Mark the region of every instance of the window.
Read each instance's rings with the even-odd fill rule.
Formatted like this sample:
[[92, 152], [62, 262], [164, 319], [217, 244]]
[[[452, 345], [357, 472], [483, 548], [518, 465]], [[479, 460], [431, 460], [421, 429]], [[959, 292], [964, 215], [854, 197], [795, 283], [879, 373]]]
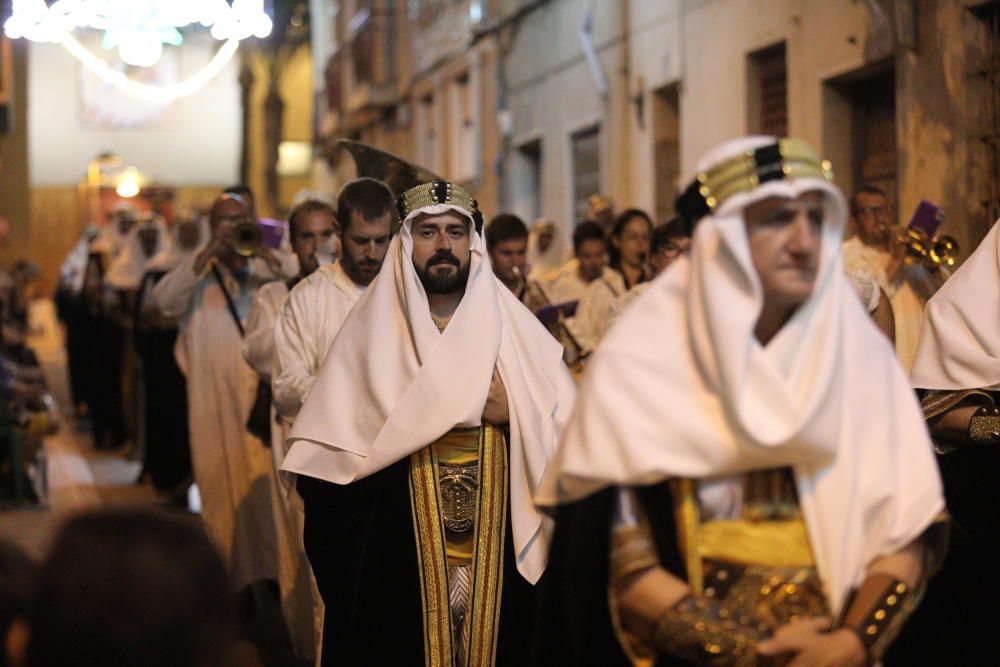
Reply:
[[449, 103], [449, 119], [452, 130], [448, 135], [452, 140], [449, 146], [449, 172], [452, 178], [460, 183], [478, 178], [478, 124], [476, 120], [476, 101], [468, 72], [452, 79], [448, 87]]
[[514, 209], [525, 221], [529, 222], [541, 216], [541, 167], [542, 151], [541, 140], [536, 139], [517, 146], [514, 156]]
[[788, 135], [787, 69], [785, 43], [751, 54], [749, 61], [748, 81], [749, 103], [749, 130], [754, 133], [784, 137]]
[[596, 125], [576, 132], [571, 135], [571, 157], [573, 185], [573, 213], [575, 221], [583, 220], [587, 210], [588, 198], [600, 192], [600, 126]]

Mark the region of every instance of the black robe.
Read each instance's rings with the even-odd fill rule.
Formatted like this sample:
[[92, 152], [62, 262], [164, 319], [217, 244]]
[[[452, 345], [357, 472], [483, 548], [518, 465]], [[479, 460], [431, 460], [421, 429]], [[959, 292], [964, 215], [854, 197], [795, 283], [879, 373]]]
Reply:
[[[410, 465], [408, 457], [373, 475], [347, 485], [336, 485], [301, 475], [296, 486], [305, 503], [304, 543], [326, 610], [322, 651], [324, 665], [420, 666], [424, 664], [422, 593], [410, 498]], [[500, 617], [495, 665], [527, 665], [530, 638], [537, 605], [537, 591], [517, 571], [511, 534], [508, 502]]]
[[142, 304], [145, 296], [166, 272], [160, 271], [146, 273], [138, 291], [135, 310], [135, 339], [136, 349], [142, 363], [142, 379], [144, 386], [143, 408], [146, 446], [144, 472], [149, 473], [155, 489], [166, 491], [171, 490], [192, 476], [189, 438], [186, 381], [175, 360], [174, 347], [178, 332], [176, 327], [165, 329], [152, 327], [142, 319]]
[[1000, 502], [997, 495], [997, 481], [1000, 476], [1000, 446], [965, 446], [937, 457], [949, 513], [953, 520], [950, 549], [941, 569], [930, 581], [924, 599], [882, 661], [889, 667], [960, 664], [964, 667], [992, 667], [998, 664], [997, 650], [990, 640], [996, 624], [994, 611], [1000, 608], [1000, 570], [997, 566], [997, 556], [1000, 551]]
[[[536, 623], [531, 664], [540, 666], [555, 665], [578, 666], [631, 666], [630, 662], [618, 641], [613, 629], [608, 597], [610, 532], [617, 498], [617, 487], [611, 487], [571, 504], [559, 507], [555, 513], [556, 525], [546, 573], [540, 591], [541, 598], [539, 618]], [[638, 502], [648, 516], [657, 518], [650, 526], [662, 566], [677, 577], [686, 580], [686, 568], [678, 546], [673, 499], [667, 481], [634, 489]], [[655, 664], [659, 666], [679, 666], [689, 664], [667, 655], [659, 655]]]

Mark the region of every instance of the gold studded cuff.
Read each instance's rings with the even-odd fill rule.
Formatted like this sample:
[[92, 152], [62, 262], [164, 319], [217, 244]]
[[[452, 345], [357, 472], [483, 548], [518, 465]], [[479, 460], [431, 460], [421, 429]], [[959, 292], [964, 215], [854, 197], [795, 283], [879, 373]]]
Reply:
[[857, 634], [868, 653], [868, 664], [877, 664], [918, 605], [922, 596], [922, 587], [915, 590], [902, 581], [886, 575], [873, 575], [866, 580], [858, 590], [845, 619], [844, 625]]
[[1000, 409], [993, 407], [981, 407], [974, 414], [970, 421], [968, 429], [969, 436], [972, 441], [977, 444], [1000, 444]]
[[659, 564], [656, 549], [648, 530], [643, 523], [636, 525], [614, 527], [612, 531], [609, 562], [610, 568], [610, 580], [613, 586], [630, 575], [655, 566]]
[[758, 628], [739, 623], [725, 606], [719, 601], [691, 595], [683, 599], [660, 616], [655, 625], [652, 640], [659, 650], [674, 657], [697, 664], [713, 667], [752, 667], [758, 664], [757, 645], [766, 637]]

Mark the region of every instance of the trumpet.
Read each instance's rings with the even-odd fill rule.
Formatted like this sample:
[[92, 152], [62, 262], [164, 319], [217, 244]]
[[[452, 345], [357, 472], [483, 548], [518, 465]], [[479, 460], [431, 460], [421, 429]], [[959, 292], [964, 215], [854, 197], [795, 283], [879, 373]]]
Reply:
[[254, 221], [247, 221], [236, 224], [231, 232], [230, 243], [237, 254], [246, 257], [250, 257], [256, 255], [259, 251], [263, 243], [263, 234], [259, 225]]
[[953, 267], [956, 263], [956, 256], [959, 251], [959, 245], [953, 237], [948, 235], [941, 235], [931, 238], [920, 228], [909, 227], [897, 236], [897, 241], [904, 243], [907, 247], [908, 254], [920, 259], [928, 268], [937, 269], [941, 267]]

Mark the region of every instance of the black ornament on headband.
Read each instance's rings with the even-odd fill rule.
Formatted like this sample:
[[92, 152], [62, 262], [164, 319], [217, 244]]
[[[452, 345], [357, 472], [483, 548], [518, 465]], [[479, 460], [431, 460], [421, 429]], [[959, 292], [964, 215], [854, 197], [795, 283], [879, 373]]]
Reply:
[[738, 155], [726, 159], [701, 172], [676, 200], [675, 207], [679, 216], [693, 226], [698, 220], [716, 210], [726, 199], [738, 193], [750, 191], [764, 183], [777, 180], [808, 177], [832, 180], [833, 174], [829, 161], [820, 159], [818, 155], [807, 143], [791, 139], [780, 139], [776, 142], [754, 149], [749, 149]]

